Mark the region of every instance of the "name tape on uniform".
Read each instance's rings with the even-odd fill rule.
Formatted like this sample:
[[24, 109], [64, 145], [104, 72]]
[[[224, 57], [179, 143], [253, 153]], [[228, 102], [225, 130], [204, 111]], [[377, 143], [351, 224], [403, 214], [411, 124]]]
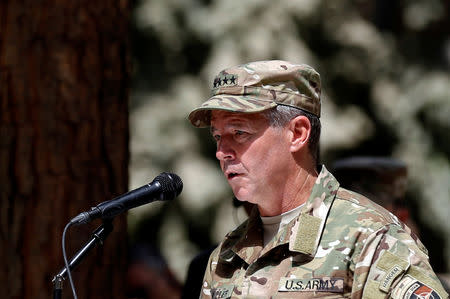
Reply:
[[212, 292], [212, 298], [215, 299], [226, 299], [231, 298], [234, 289], [234, 285], [225, 285], [217, 288], [213, 288], [211, 294]]
[[278, 291], [283, 292], [306, 292], [310, 291], [321, 292], [338, 292], [343, 293], [343, 288], [344, 282], [343, 278], [311, 278], [307, 279], [285, 278], [281, 278], [279, 285]]

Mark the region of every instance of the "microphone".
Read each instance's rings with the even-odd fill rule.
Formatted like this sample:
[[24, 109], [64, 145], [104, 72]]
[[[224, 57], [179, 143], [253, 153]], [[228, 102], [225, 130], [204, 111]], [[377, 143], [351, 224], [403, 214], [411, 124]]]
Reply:
[[130, 209], [155, 201], [167, 201], [172, 200], [181, 193], [183, 186], [182, 180], [178, 175], [171, 173], [163, 172], [155, 178], [152, 182], [124, 194], [111, 200], [103, 202], [92, 208], [88, 211], [79, 214], [70, 221], [71, 224], [84, 224], [98, 218], [106, 219], [110, 219]]

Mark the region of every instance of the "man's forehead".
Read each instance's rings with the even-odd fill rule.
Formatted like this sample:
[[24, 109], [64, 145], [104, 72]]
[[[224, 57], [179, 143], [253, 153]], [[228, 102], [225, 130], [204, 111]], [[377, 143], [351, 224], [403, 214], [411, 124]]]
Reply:
[[254, 127], [266, 124], [266, 119], [263, 114], [259, 113], [240, 113], [224, 111], [213, 111], [211, 118], [210, 126], [210, 130], [213, 131], [217, 130], [220, 127], [225, 127], [243, 126]]

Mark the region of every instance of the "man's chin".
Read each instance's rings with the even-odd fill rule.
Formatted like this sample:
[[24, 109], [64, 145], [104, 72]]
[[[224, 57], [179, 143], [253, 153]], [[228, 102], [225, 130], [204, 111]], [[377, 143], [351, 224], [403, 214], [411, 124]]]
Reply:
[[244, 202], [248, 202], [257, 204], [256, 203], [255, 201], [254, 203], [255, 197], [253, 196], [248, 192], [244, 190], [236, 190], [238, 191], [233, 190], [233, 192], [235, 196], [239, 201]]

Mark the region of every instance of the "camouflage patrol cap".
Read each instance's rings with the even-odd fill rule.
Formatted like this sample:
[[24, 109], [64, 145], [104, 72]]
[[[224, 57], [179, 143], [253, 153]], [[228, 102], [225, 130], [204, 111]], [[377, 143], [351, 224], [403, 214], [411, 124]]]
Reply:
[[194, 126], [199, 127], [209, 126], [211, 110], [222, 110], [234, 112], [251, 113], [260, 112], [281, 105], [286, 105], [301, 109], [320, 117], [320, 100], [321, 86], [320, 75], [310, 66], [303, 64], [293, 64], [287, 61], [273, 60], [252, 62], [223, 70], [214, 79], [211, 97], [189, 114], [189, 119]]

